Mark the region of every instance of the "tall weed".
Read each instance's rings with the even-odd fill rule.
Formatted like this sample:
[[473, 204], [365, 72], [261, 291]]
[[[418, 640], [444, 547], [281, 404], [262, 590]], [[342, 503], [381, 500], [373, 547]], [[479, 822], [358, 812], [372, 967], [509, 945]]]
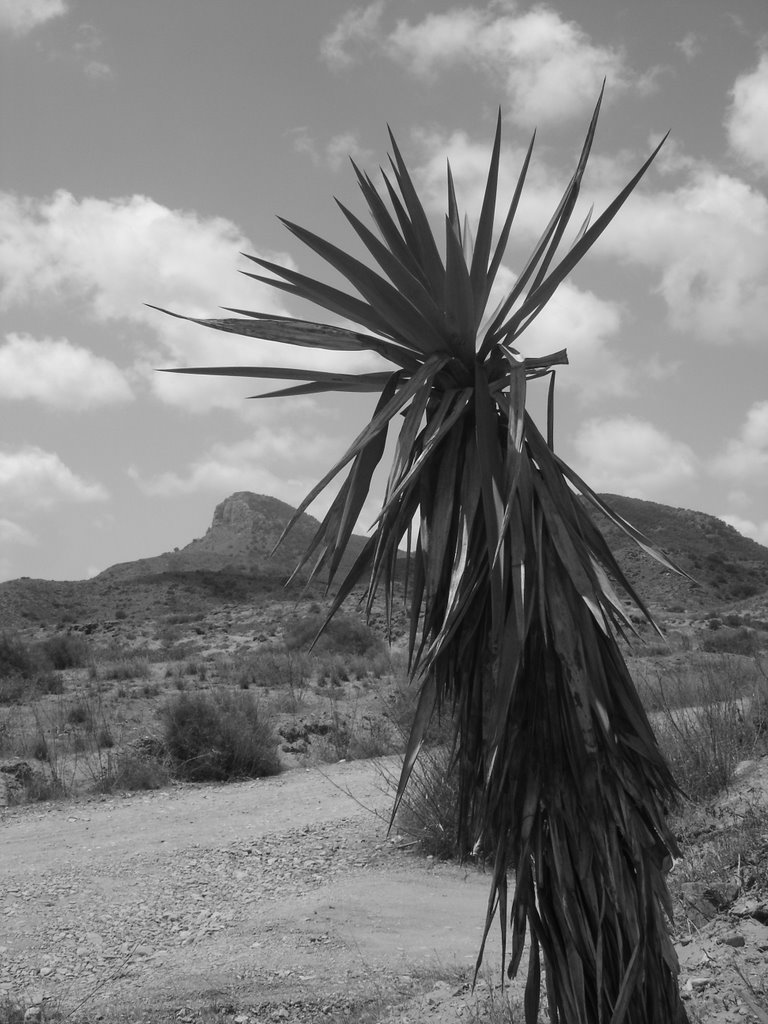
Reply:
[[277, 750], [278, 739], [268, 719], [263, 715], [254, 699], [247, 692], [191, 693], [183, 692], [171, 698], [160, 712], [166, 746], [175, 763], [175, 769], [179, 775], [193, 781], [224, 781], [239, 777], [257, 777], [278, 774], [280, 767]]
[[682, 789], [694, 801], [706, 800], [731, 785], [738, 763], [768, 749], [768, 681], [759, 661], [721, 655], [699, 658], [688, 663], [668, 665], [646, 674], [640, 689], [659, 743]]

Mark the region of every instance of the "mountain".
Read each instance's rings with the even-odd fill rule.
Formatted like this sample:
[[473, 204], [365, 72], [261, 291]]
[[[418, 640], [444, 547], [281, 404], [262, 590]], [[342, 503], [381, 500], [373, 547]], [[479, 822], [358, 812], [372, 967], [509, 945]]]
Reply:
[[[161, 618], [188, 608], [205, 614], [219, 607], [295, 596], [302, 590], [308, 573], [303, 570], [286, 595], [285, 586], [320, 523], [307, 513], [301, 516], [273, 557], [271, 553], [295, 509], [277, 498], [239, 491], [218, 504], [206, 535], [168, 553], [113, 565], [91, 579], [79, 581], [50, 581], [25, 578], [0, 583], [0, 630], [44, 625]], [[339, 572], [343, 573], [359, 552], [366, 539], [353, 534]], [[321, 576], [313, 592], [320, 595], [324, 589]]]
[[603, 498], [617, 513], [646, 535], [654, 545], [663, 549], [677, 564], [694, 578], [695, 584], [666, 569], [647, 555], [617, 527], [597, 512], [594, 517], [621, 566], [641, 596], [653, 607], [668, 610], [702, 610], [768, 593], [768, 548], [740, 534], [731, 526], [716, 517], [701, 512], [605, 493]]
[[[105, 570], [96, 579], [129, 579], [158, 573], [225, 570], [251, 574], [288, 577], [299, 563], [319, 524], [315, 518], [305, 513], [299, 519], [273, 556], [272, 552], [295, 509], [291, 506], [273, 497], [246, 492], [236, 492], [216, 506], [211, 525], [202, 538], [195, 539], [182, 548], [153, 557], [115, 565]], [[351, 564], [365, 542], [365, 538], [353, 535], [342, 568]]]
[[[311, 515], [302, 515], [273, 558], [269, 555], [295, 509], [276, 498], [239, 491], [218, 504], [206, 535], [170, 552], [112, 566], [90, 580], [74, 581], [16, 580], [0, 583], [0, 629], [122, 620], [136, 621], [163, 618], [187, 608], [206, 614], [215, 609], [251, 603], [286, 600], [284, 586], [319, 524]], [[746, 538], [719, 519], [703, 513], [615, 495], [603, 495], [610, 505], [666, 552], [697, 581], [693, 583], [661, 567], [599, 513], [592, 513], [621, 566], [647, 604], [663, 617], [664, 612], [700, 614], [747, 599], [768, 604], [768, 548]], [[366, 540], [354, 535], [341, 572], [349, 565]], [[298, 594], [304, 580], [299, 580], [289, 593]], [[320, 583], [312, 592], [322, 595]]]

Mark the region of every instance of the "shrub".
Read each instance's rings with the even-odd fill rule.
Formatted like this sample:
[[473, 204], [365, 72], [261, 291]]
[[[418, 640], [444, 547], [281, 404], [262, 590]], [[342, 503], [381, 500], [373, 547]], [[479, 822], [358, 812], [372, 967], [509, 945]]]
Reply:
[[[339, 654], [362, 655], [378, 653], [384, 649], [384, 643], [367, 624], [356, 618], [344, 615], [337, 615], [327, 626], [316, 642], [313, 651], [318, 654]], [[309, 614], [289, 620], [285, 630], [284, 643], [289, 650], [309, 648], [323, 624], [325, 618], [323, 614]]]
[[247, 692], [222, 693], [213, 698], [210, 694], [185, 692], [171, 698], [162, 710], [161, 715], [166, 745], [180, 776], [195, 781], [224, 781], [239, 777], [258, 777], [275, 774], [280, 770], [277, 748], [278, 740], [270, 724], [259, 711], [257, 704]]
[[760, 675], [755, 664], [738, 658], [722, 657], [695, 662], [696, 675], [694, 679], [679, 675], [670, 682], [661, 673], [654, 684], [645, 683], [653, 693], [652, 706], [658, 709], [650, 716], [658, 741], [681, 787], [693, 801], [702, 801], [718, 793], [731, 783], [737, 764], [765, 747], [767, 739], [763, 721], [768, 705], [768, 679]]
[[111, 680], [122, 681], [136, 679], [148, 679], [151, 674], [151, 668], [149, 662], [145, 657], [135, 656], [130, 656], [125, 659], [110, 663], [104, 666], [101, 673], [104, 680]]
[[714, 635], [703, 637], [701, 644], [701, 649], [706, 652], [719, 653], [726, 653], [750, 655], [755, 654], [759, 647], [758, 639], [754, 631], [746, 627], [742, 626], [736, 629], [725, 627], [718, 629]]
[[54, 669], [59, 670], [85, 667], [88, 663], [90, 654], [88, 645], [83, 637], [72, 633], [63, 633], [49, 638], [40, 645], [46, 659]]
[[13, 774], [8, 773], [7, 792], [7, 800], [10, 805], [16, 805], [48, 801], [64, 794], [64, 788], [53, 772], [47, 775], [22, 761], [11, 767]]
[[18, 675], [0, 676], [0, 704], [14, 704], [23, 703], [42, 694], [59, 694], [63, 692], [63, 681], [59, 673], [50, 671], [36, 673], [31, 678]]
[[[414, 768], [397, 813], [396, 823], [399, 832], [419, 843], [422, 853], [444, 859], [451, 859], [458, 855], [458, 772], [447, 748], [438, 747], [430, 749], [423, 748]], [[391, 789], [396, 790], [398, 778], [385, 772], [385, 778]]]
[[393, 732], [388, 722], [379, 717], [373, 717], [365, 715], [359, 720], [355, 720], [352, 727], [352, 733], [349, 744], [348, 757], [355, 759], [368, 759], [381, 757], [395, 752], [400, 746], [397, 740], [393, 738]]
[[60, 673], [55, 671], [47, 671], [35, 675], [34, 684], [35, 691], [39, 694], [61, 694], [64, 689], [64, 684], [63, 679]]
[[94, 785], [95, 792], [107, 793], [118, 791], [148, 791], [162, 788], [170, 782], [170, 773], [163, 757], [137, 749], [129, 749], [117, 755], [108, 754]]
[[19, 1002], [8, 994], [4, 993], [0, 998], [0, 1024], [23, 1024], [27, 1018], [25, 1016], [25, 1007]]
[[93, 731], [95, 723], [94, 720], [94, 711], [89, 702], [80, 700], [69, 707], [66, 715], [66, 719], [69, 724], [76, 725], [83, 725], [88, 732]]
[[28, 679], [32, 677], [37, 667], [37, 662], [33, 654], [18, 636], [4, 631], [0, 636], [0, 680], [15, 678]]
[[22, 703], [28, 697], [30, 690], [29, 680], [21, 675], [9, 675], [7, 676], [0, 676], [0, 704], [5, 705]]
[[271, 648], [263, 648], [236, 659], [232, 671], [232, 680], [240, 689], [247, 689], [251, 686], [266, 688], [287, 688], [293, 691], [303, 691], [307, 684], [310, 672], [310, 658], [300, 651], [287, 651]]
[[319, 660], [317, 671], [317, 676], [318, 684], [322, 686], [329, 685], [335, 687], [339, 687], [350, 679], [350, 671], [347, 663], [347, 659], [337, 653], [336, 655], [328, 656]]

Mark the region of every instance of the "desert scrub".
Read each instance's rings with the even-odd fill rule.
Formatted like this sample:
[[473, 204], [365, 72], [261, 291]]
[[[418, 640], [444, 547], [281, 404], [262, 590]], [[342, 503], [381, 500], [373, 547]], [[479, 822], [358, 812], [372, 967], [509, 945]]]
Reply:
[[138, 655], [126, 657], [120, 660], [107, 663], [100, 668], [100, 677], [104, 680], [126, 681], [136, 679], [148, 679], [151, 674], [151, 667], [147, 658]]
[[38, 667], [38, 660], [33, 652], [18, 635], [8, 632], [3, 632], [0, 636], [0, 680], [16, 677], [28, 679], [33, 676]]
[[284, 645], [288, 650], [308, 649], [317, 636], [312, 652], [319, 654], [372, 655], [384, 651], [384, 643], [368, 625], [359, 619], [344, 615], [338, 615], [329, 622], [318, 638], [318, 633], [326, 619], [323, 613], [305, 615], [291, 619], [286, 626], [284, 637]]
[[[441, 859], [452, 859], [460, 855], [458, 831], [458, 813], [459, 779], [455, 762], [448, 749], [440, 746], [429, 749], [423, 749], [414, 767], [409, 785], [404, 794], [397, 811], [396, 824], [398, 831], [418, 844], [423, 854]], [[395, 793], [397, 786], [397, 777], [383, 769], [384, 780]]]
[[303, 652], [296, 650], [283, 650], [279, 648], [262, 648], [236, 658], [230, 667], [230, 678], [232, 683], [241, 689], [247, 689], [252, 686], [267, 689], [286, 689], [301, 698], [308, 683], [311, 670], [311, 659]]
[[733, 780], [738, 763], [768, 751], [768, 681], [760, 663], [745, 659], [721, 657], [698, 662], [699, 670], [693, 681], [684, 675], [667, 679], [660, 673], [655, 681], [647, 681], [646, 699], [650, 697], [654, 710], [651, 720], [660, 746], [672, 766], [679, 784], [688, 798], [695, 802], [705, 801], [728, 787]]
[[73, 633], [62, 633], [53, 636], [42, 642], [41, 649], [44, 657], [54, 670], [62, 670], [87, 667], [90, 659], [90, 647], [83, 637]]
[[278, 739], [269, 721], [248, 692], [239, 691], [232, 693], [181, 693], [171, 698], [160, 712], [165, 744], [174, 764], [174, 770], [180, 777], [193, 781], [224, 781], [245, 777], [258, 777], [277, 774], [280, 769], [277, 751]]
[[160, 789], [169, 784], [171, 777], [167, 756], [161, 742], [154, 743], [143, 743], [139, 741], [116, 753], [109, 751], [100, 757], [96, 769], [93, 773], [93, 791], [101, 793], [109, 793], [117, 791], [146, 791]]
[[757, 630], [741, 625], [736, 628], [729, 626], [722, 626], [701, 639], [701, 648], [704, 652], [738, 654], [749, 656], [756, 654], [764, 644]]

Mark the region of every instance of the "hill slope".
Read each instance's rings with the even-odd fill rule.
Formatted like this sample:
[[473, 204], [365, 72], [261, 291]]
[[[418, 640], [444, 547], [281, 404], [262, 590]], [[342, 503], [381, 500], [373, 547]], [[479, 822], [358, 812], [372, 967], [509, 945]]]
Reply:
[[613, 509], [645, 534], [651, 542], [665, 551], [697, 581], [697, 586], [666, 570], [641, 550], [618, 528], [601, 515], [594, 517], [627, 575], [642, 596], [652, 605], [663, 608], [681, 608], [695, 610], [737, 601], [768, 592], [768, 548], [744, 536], [720, 519], [704, 513], [643, 500], [610, 494], [602, 496]]
[[[288, 577], [300, 560], [319, 524], [312, 515], [303, 514], [272, 557], [272, 552], [295, 509], [291, 506], [273, 497], [246, 492], [236, 492], [216, 506], [210, 526], [203, 537], [195, 539], [182, 548], [153, 557], [111, 566], [95, 578], [115, 580], [166, 572], [217, 571], [223, 570]], [[346, 565], [357, 554], [366, 540], [354, 535], [351, 539]]]
[[[0, 629], [129, 618], [133, 620], [163, 616], [182, 606], [206, 611], [225, 605], [284, 598], [283, 584], [295, 567], [318, 525], [314, 517], [304, 514], [273, 557], [269, 556], [294, 508], [275, 498], [238, 491], [217, 506], [205, 535], [174, 551], [112, 566], [91, 580], [67, 582], [23, 579], [0, 583]], [[698, 512], [615, 495], [604, 495], [617, 512], [640, 529], [696, 579], [698, 586], [664, 569], [597, 512], [595, 518], [621, 564], [643, 598], [657, 612], [687, 610], [696, 614], [758, 594], [753, 600], [768, 599], [768, 548], [746, 538], [717, 518]], [[365, 538], [354, 536], [342, 571], [359, 551]]]

